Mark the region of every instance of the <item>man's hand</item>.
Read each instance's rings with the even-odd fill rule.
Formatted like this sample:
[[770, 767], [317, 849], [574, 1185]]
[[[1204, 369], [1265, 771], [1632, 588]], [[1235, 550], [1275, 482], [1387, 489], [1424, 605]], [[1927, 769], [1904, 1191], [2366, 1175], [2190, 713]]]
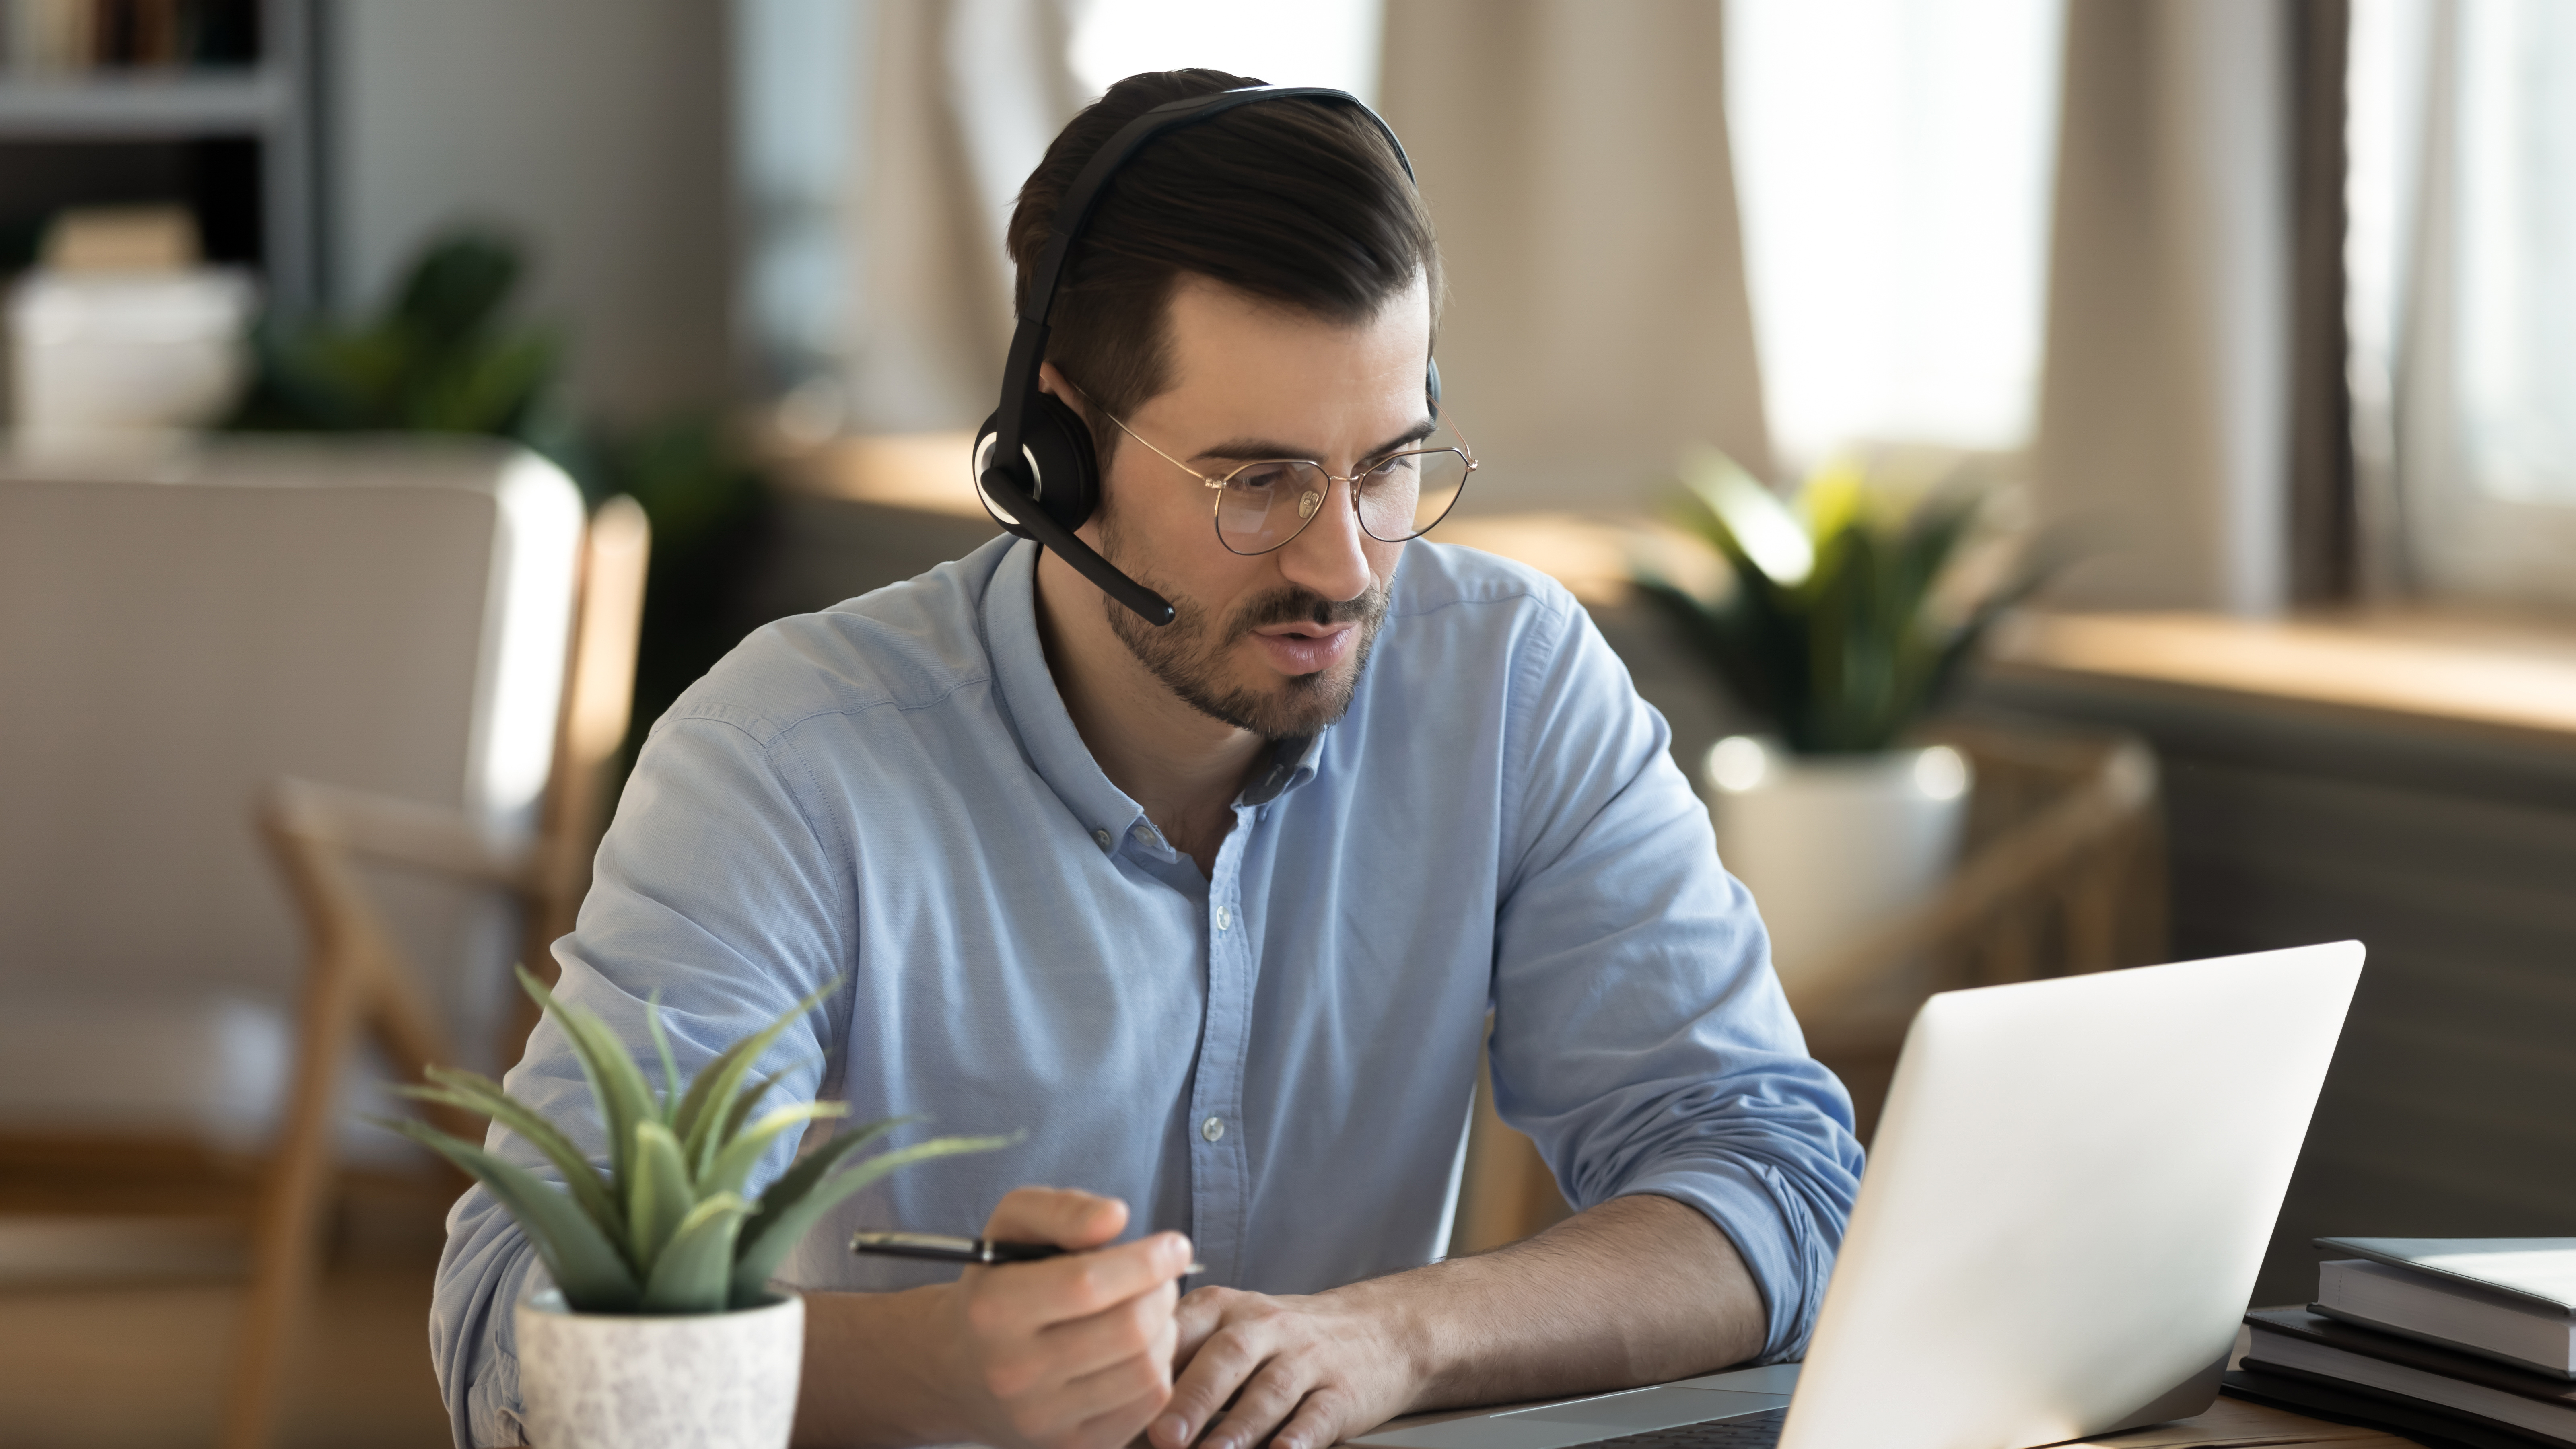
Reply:
[[[1190, 1245], [1176, 1233], [1038, 1262], [969, 1270], [959, 1282], [892, 1293], [810, 1293], [797, 1443], [873, 1449], [964, 1440], [1034, 1449], [1115, 1449], [1146, 1428], [1151, 1449], [1182, 1449], [1204, 1433], [1203, 1449], [1321, 1449], [1403, 1413], [1625, 1388], [1704, 1372], [1751, 1357], [1764, 1343], [1765, 1301], [1729, 1240], [1700, 1212], [1668, 1198], [1632, 1195], [1598, 1205], [1519, 1245], [1297, 1298], [1206, 1288], [1175, 1304], [1175, 1281], [1190, 1263]], [[987, 1228], [988, 1236], [1096, 1249], [1125, 1228], [1124, 1204], [1078, 1192], [1025, 1188], [1006, 1196]]]
[[1170, 1398], [1176, 1347], [1176, 1282], [1191, 1262], [1192, 1246], [1180, 1233], [1163, 1233], [1113, 1248], [1104, 1248], [1126, 1225], [1129, 1210], [1119, 1201], [1073, 1190], [1024, 1188], [1006, 1195], [987, 1222], [988, 1239], [1052, 1243], [1078, 1251], [1055, 1259], [966, 1270], [951, 1300], [971, 1390], [985, 1399], [980, 1426], [985, 1442], [1048, 1449], [1113, 1449], [1144, 1429]]
[[1147, 1430], [1151, 1449], [1185, 1449], [1202, 1432], [1199, 1449], [1323, 1449], [1408, 1412], [1632, 1387], [1708, 1371], [1751, 1357], [1763, 1345], [1764, 1301], [1731, 1242], [1699, 1211], [1662, 1196], [1631, 1196], [1598, 1205], [1519, 1245], [1301, 1297], [1273, 1297], [1218, 1288], [1193, 1291], [1178, 1307], [1180, 1373], [1167, 1408]]
[[1179, 1362], [1184, 1366], [1165, 1413], [1153, 1420], [1148, 1436], [1153, 1449], [1184, 1449], [1231, 1399], [1233, 1404], [1199, 1449], [1249, 1449], [1266, 1441], [1280, 1449], [1323, 1449], [1406, 1411], [1422, 1389], [1386, 1303], [1359, 1305], [1347, 1293], [1281, 1298], [1212, 1286], [1194, 1291], [1178, 1306]]

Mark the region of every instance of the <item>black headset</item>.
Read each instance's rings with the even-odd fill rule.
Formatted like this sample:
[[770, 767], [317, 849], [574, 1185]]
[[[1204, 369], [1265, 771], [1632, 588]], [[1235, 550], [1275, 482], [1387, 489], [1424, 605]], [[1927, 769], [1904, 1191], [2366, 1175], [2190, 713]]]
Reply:
[[[1146, 111], [1116, 132], [1089, 160], [1059, 204], [1031, 286], [1026, 288], [1005, 366], [1000, 404], [978, 429], [972, 460], [982, 504], [1004, 530], [1053, 550], [1110, 596], [1156, 627], [1171, 622], [1175, 613], [1170, 602], [1120, 571], [1074, 534], [1095, 511], [1100, 492], [1093, 436], [1077, 412], [1039, 386], [1049, 333], [1048, 317], [1070, 253], [1109, 178], [1142, 146], [1161, 135], [1261, 100], [1313, 97], [1350, 104], [1383, 134], [1410, 181], [1414, 170], [1393, 131], [1371, 108], [1347, 92], [1325, 87], [1249, 86], [1171, 102]], [[1426, 372], [1426, 395], [1436, 417], [1441, 388], [1435, 361]]]

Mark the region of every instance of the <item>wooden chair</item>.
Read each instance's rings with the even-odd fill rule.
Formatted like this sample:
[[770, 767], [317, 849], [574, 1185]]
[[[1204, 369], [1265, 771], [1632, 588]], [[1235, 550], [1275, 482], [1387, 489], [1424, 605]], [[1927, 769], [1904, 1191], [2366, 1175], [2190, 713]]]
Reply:
[[[249, 1268], [221, 1442], [244, 1449], [271, 1438], [286, 1350], [318, 1264], [337, 1184], [356, 1174], [453, 1195], [459, 1184], [425, 1154], [379, 1154], [348, 1119], [363, 1050], [395, 1081], [443, 1060], [515, 1059], [530, 1017], [517, 1011], [460, 1039], [451, 1020], [461, 968], [498, 969], [508, 951], [471, 935], [500, 898], [517, 903], [518, 953], [534, 963], [572, 921], [597, 837], [606, 771], [625, 732], [648, 536], [640, 508], [615, 499], [585, 525], [569, 482], [533, 457], [476, 443], [373, 441], [219, 445], [200, 457], [68, 469], [0, 463], [0, 672], [80, 717], [159, 713], [103, 746], [31, 709], [0, 710], [0, 790], [22, 813], [0, 827], [0, 1023], [57, 1008], [46, 992], [77, 988], [63, 1019], [88, 1045], [55, 1065], [88, 1068], [71, 1084], [0, 1082], [0, 1222], [99, 1229], [117, 1277], [224, 1269]], [[184, 1072], [156, 1087], [180, 1112], [129, 1118], [84, 1109], [138, 1066], [133, 1015], [213, 987], [229, 992], [230, 1063], [273, 1071], [255, 1130], [208, 1136]], [[387, 864], [468, 884], [438, 887], [371, 873]], [[278, 771], [338, 777], [340, 786], [278, 777]]]
[[[2166, 924], [2164, 855], [2155, 760], [2144, 743], [2126, 735], [2030, 729], [1988, 723], [1951, 725], [1936, 736], [1969, 756], [1976, 780], [1962, 862], [1943, 890], [1832, 955], [1787, 975], [1783, 983], [1814, 1055], [1837, 1073], [1852, 1092], [1860, 1136], [1866, 1142], [1874, 1129], [1912, 1013], [1935, 991], [2150, 964], [2163, 958]], [[1567, 1215], [1568, 1208], [1535, 1147], [1493, 1111], [1489, 1082], [1480, 1081], [1452, 1251], [1468, 1253], [1519, 1241]]]
[[[606, 779], [628, 725], [650, 534], [641, 507], [620, 496], [594, 514], [585, 542], [580, 595], [554, 754], [537, 836], [516, 846], [496, 846], [462, 813], [302, 780], [280, 779], [260, 806], [258, 823], [297, 904], [311, 947], [298, 1015], [296, 1068], [279, 1145], [265, 1175], [254, 1225], [252, 1285], [226, 1412], [224, 1449], [251, 1449], [268, 1441], [274, 1424], [285, 1353], [317, 1265], [321, 1220], [328, 1195], [336, 1088], [363, 1033], [372, 1037], [401, 1080], [418, 1081], [424, 1068], [459, 1057], [360, 878], [360, 857], [493, 887], [515, 898], [522, 918], [520, 959], [551, 982], [551, 943], [572, 929], [601, 831]], [[497, 1058], [514, 1059], [533, 1025], [534, 1007], [521, 1000], [512, 1011]], [[427, 1109], [446, 1129], [479, 1141], [482, 1123], [442, 1107]]]

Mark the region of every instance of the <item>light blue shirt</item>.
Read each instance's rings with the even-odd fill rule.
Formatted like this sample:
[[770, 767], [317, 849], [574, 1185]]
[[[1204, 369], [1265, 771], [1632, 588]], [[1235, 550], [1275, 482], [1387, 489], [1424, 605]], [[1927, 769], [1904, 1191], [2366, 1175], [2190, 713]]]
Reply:
[[[1703, 1211], [1738, 1247], [1767, 1300], [1766, 1360], [1796, 1356], [1816, 1313], [1862, 1166], [1845, 1092], [1807, 1053], [1775, 979], [1753, 901], [1718, 865], [1708, 815], [1668, 756], [1669, 733], [1571, 596], [1543, 576], [1475, 551], [1418, 542], [1406, 549], [1377, 644], [1345, 717], [1313, 739], [1277, 746], [1240, 797], [1210, 877], [1172, 848], [1093, 760], [1062, 704], [1035, 630], [1034, 545], [1001, 539], [917, 579], [755, 632], [659, 720], [625, 789], [574, 932], [556, 945], [564, 996], [600, 1012], [648, 1059], [644, 1001], [658, 991], [684, 1074], [836, 976], [843, 983], [771, 1052], [785, 1093], [847, 1100], [856, 1121], [920, 1113], [934, 1132], [1026, 1132], [1024, 1146], [913, 1167], [850, 1201], [790, 1255], [782, 1279], [805, 1289], [885, 1289], [938, 1280], [954, 1270], [848, 1255], [845, 1241], [861, 1225], [971, 1234], [1015, 1184], [1071, 1185], [1127, 1200], [1133, 1235], [1169, 1228], [1189, 1234], [1211, 1284], [1305, 1293], [1427, 1263], [1443, 1254], [1487, 1011], [1498, 1108], [1533, 1139], [1576, 1209], [1625, 1194], [1658, 1193]], [[453, 1211], [431, 1325], [435, 1362], [461, 1440], [504, 1442], [518, 1431], [510, 1307], [525, 1290], [533, 1252], [480, 1188]], [[565, 1038], [548, 1022], [507, 1084], [550, 1115], [597, 1123]], [[496, 1127], [497, 1148], [535, 1167], [537, 1154]], [[753, 1181], [762, 1186], [790, 1160], [783, 1144]]]

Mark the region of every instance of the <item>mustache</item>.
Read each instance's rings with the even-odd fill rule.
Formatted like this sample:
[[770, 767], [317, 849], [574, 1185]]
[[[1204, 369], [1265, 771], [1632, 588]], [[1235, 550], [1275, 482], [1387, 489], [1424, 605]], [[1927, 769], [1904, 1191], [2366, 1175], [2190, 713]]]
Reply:
[[1373, 581], [1369, 588], [1349, 600], [1333, 601], [1300, 586], [1270, 592], [1248, 603], [1238, 613], [1229, 634], [1236, 637], [1273, 624], [1310, 622], [1321, 628], [1343, 623], [1371, 625], [1383, 617], [1387, 607], [1387, 591], [1385, 585]]

